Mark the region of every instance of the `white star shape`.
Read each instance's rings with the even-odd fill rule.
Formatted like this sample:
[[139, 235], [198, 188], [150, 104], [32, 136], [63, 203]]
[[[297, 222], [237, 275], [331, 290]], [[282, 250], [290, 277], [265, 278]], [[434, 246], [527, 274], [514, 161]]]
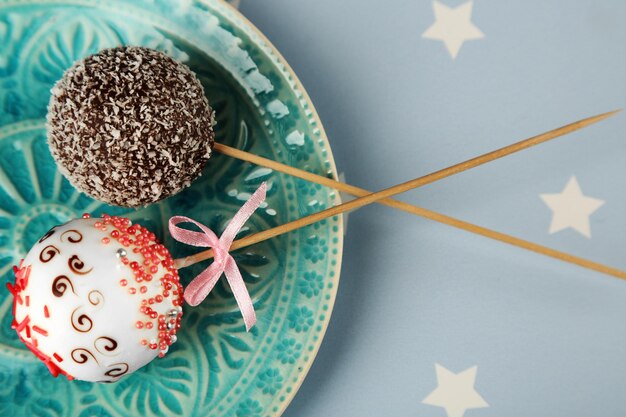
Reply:
[[441, 407], [445, 409], [448, 417], [462, 417], [468, 409], [483, 408], [490, 406], [488, 404], [474, 388], [477, 370], [477, 365], [456, 374], [450, 371], [441, 365], [435, 364], [438, 386], [421, 402], [425, 404]]
[[478, 27], [471, 22], [471, 17], [473, 1], [469, 1], [455, 8], [451, 8], [443, 4], [436, 0], [433, 0], [433, 6], [435, 17], [435, 21], [422, 35], [423, 38], [443, 41], [452, 58], [455, 59], [465, 41], [479, 39], [485, 36]]
[[591, 238], [591, 231], [589, 217], [593, 213], [605, 203], [605, 201], [583, 195], [581, 189], [575, 176], [572, 176], [561, 193], [551, 194], [540, 194], [541, 198], [544, 202], [551, 210], [553, 214], [551, 223], [549, 229], [549, 233], [552, 234], [568, 228], [572, 228], [588, 238]]

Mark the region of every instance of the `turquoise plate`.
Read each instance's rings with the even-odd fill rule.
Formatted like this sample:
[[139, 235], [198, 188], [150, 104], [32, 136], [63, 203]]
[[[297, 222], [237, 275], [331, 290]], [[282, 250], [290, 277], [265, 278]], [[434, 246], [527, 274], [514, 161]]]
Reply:
[[[218, 117], [217, 141], [331, 177], [336, 174], [329, 145], [311, 102], [288, 65], [262, 34], [229, 5], [217, 0], [142, 0], [138, 1], [102, 0], [28, 1], [0, 0], [0, 273], [4, 282], [12, 280], [11, 267], [25, 255], [31, 244], [51, 226], [86, 212], [124, 214], [156, 231], [177, 256], [190, 253], [189, 248], [173, 242], [164, 232], [167, 219], [173, 215], [187, 215], [219, 231], [263, 180], [269, 182], [268, 202], [249, 221], [242, 235], [265, 229], [339, 203], [339, 197], [330, 190], [218, 155], [211, 159], [202, 177], [187, 190], [159, 204], [135, 211], [106, 206], [79, 193], [58, 173], [45, 142], [44, 119], [51, 86], [75, 60], [104, 48], [126, 43], [154, 47], [188, 64], [199, 75]], [[20, 344], [11, 328], [11, 300], [6, 289], [0, 295], [0, 416], [8, 416], [220, 416], [255, 417], [280, 415], [294, 396], [313, 361], [328, 323], [337, 290], [342, 249], [342, 219], [334, 218], [237, 252], [236, 257], [255, 303], [259, 324], [247, 334], [229, 288], [221, 282], [201, 307], [187, 308], [179, 340], [167, 355], [115, 384], [93, 384], [52, 378], [45, 367]], [[186, 283], [204, 266], [181, 271]]]

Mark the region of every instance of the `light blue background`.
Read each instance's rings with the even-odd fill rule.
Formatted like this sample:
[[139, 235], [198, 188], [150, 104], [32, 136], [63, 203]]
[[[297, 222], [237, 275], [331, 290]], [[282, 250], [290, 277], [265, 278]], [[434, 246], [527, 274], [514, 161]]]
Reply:
[[[285, 417], [352, 416], [445, 416], [445, 410], [420, 403], [437, 385], [434, 366], [437, 362], [456, 373], [478, 364], [476, 389], [491, 407], [467, 411], [466, 416], [626, 416], [626, 286], [624, 282], [383, 207], [371, 206], [349, 215], [341, 284], [331, 323], [320, 352], [298, 395], [286, 412]], [[435, 21], [431, 1], [242, 0], [241, 11], [266, 34], [288, 60], [310, 94], [327, 131], [339, 168], [351, 183], [376, 191], [584, 117], [626, 106], [626, 5], [623, 1], [507, 0], [475, 0], [472, 21], [487, 37], [465, 43], [455, 61], [451, 59], [442, 42], [424, 39], [420, 35]], [[626, 269], [626, 114], [622, 114], [601, 124], [402, 196], [407, 201], [522, 238]], [[538, 194], [560, 192], [572, 175], [576, 175], [584, 194], [607, 201], [591, 218], [592, 239], [570, 230], [548, 235], [551, 213]], [[453, 7], [464, 2], [447, 0], [442, 2]]]

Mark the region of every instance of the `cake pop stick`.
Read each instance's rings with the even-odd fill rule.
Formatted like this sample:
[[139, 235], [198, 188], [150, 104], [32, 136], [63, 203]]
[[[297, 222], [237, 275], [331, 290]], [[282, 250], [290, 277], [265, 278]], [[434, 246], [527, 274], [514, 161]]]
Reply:
[[[213, 148], [216, 152], [274, 170], [292, 176], [311, 182], [326, 186], [358, 197], [362, 197], [372, 193], [367, 190], [297, 168], [219, 143], [215, 143]], [[616, 110], [579, 120], [521, 141], [513, 145], [489, 153], [496, 154], [502, 153], [503, 156], [513, 153], [579, 130], [606, 119], [620, 112], [622, 110]], [[390, 198], [386, 198], [375, 202], [419, 216], [423, 215], [421, 209], [409, 204]]]
[[[499, 241], [585, 268], [621, 279], [626, 280], [626, 271], [625, 271], [541, 245], [499, 232], [416, 206], [412, 206], [412, 212], [426, 218]], [[296, 220], [234, 241], [228, 250], [232, 251], [243, 248], [298, 229], [317, 222], [364, 206], [403, 192], [415, 184], [412, 180], [375, 193], [370, 194]], [[181, 269], [212, 258], [214, 254], [212, 250], [206, 250], [193, 255], [175, 260], [176, 267]]]

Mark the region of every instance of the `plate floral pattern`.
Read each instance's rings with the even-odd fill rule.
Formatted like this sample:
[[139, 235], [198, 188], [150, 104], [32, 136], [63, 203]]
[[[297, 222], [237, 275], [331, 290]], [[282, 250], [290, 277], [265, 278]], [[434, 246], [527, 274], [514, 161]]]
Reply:
[[[265, 38], [229, 5], [217, 0], [139, 0], [135, 1], [75, 0], [54, 1], [0, 0], [0, 275], [5, 283], [12, 278], [12, 267], [26, 252], [32, 243], [51, 226], [86, 212], [122, 214], [156, 231], [176, 256], [191, 253], [189, 248], [172, 241], [164, 232], [167, 219], [174, 214], [190, 216], [219, 231], [263, 180], [269, 184], [267, 201], [241, 232], [241, 236], [280, 224], [338, 203], [339, 197], [330, 190], [216, 154], [201, 176], [189, 189], [156, 205], [134, 210], [106, 206], [76, 191], [58, 172], [45, 142], [45, 116], [50, 87], [74, 61], [103, 48], [126, 43], [154, 47], [188, 64], [198, 75], [218, 116], [218, 141], [331, 177], [336, 173], [328, 143], [312, 105], [290, 69]], [[259, 321], [253, 331], [247, 334], [230, 290], [221, 281], [201, 307], [187, 308], [179, 340], [169, 354], [114, 384], [95, 384], [51, 378], [46, 368], [21, 345], [11, 328], [10, 294], [5, 290], [0, 297], [0, 416], [100, 416], [163, 415], [255, 417], [280, 415], [299, 387], [319, 347], [331, 313], [338, 283], [342, 248], [342, 219], [334, 218], [234, 253], [255, 304]], [[183, 280], [189, 280], [206, 265], [182, 270]]]

